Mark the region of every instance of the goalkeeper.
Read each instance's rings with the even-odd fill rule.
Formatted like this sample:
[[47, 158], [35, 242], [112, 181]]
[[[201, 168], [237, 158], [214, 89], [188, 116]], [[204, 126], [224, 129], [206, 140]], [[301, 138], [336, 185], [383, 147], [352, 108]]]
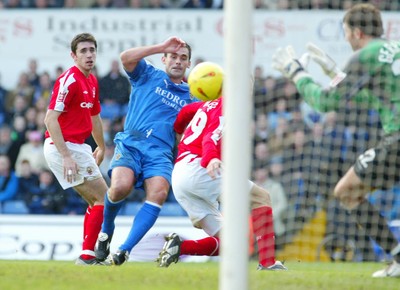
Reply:
[[374, 273], [372, 277], [400, 277], [400, 246], [388, 227], [387, 222], [373, 206], [365, 198], [368, 193], [376, 188], [388, 189], [400, 181], [398, 170], [400, 166], [400, 59], [400, 42], [382, 39], [383, 29], [380, 11], [371, 4], [356, 4], [344, 15], [343, 24], [345, 37], [355, 52], [350, 59], [343, 72], [338, 68], [333, 60], [320, 49], [311, 44], [307, 47], [310, 58], [319, 64], [325, 72], [332, 80], [329, 89], [322, 89], [306, 71], [303, 58], [297, 60], [293, 48], [289, 46], [284, 49], [278, 49], [273, 58], [273, 66], [294, 82], [299, 92], [307, 103], [317, 110], [324, 112], [335, 110], [351, 101], [360, 104], [367, 105], [378, 112], [385, 135], [379, 144], [359, 155], [355, 163], [339, 181], [334, 189], [334, 196], [339, 199], [344, 208], [350, 210], [356, 217], [357, 223], [365, 229], [366, 233], [382, 247], [387, 254], [391, 254], [394, 259], [387, 268]]

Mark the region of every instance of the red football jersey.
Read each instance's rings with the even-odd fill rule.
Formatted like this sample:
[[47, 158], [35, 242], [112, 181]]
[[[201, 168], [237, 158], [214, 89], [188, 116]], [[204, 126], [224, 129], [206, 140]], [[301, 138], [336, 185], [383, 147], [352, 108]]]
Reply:
[[[175, 131], [180, 134], [184, 130], [183, 136], [178, 146], [178, 156], [176, 161], [180, 160], [188, 154], [194, 154], [201, 158], [201, 166], [206, 167], [213, 158], [221, 159], [221, 140], [224, 123], [224, 119], [222, 115], [222, 96], [218, 99], [213, 101], [203, 102], [198, 102], [189, 104], [182, 108], [178, 115], [174, 125]], [[188, 123], [188, 120], [193, 117], [185, 130], [184, 129]]]
[[[75, 65], [58, 77], [54, 85], [48, 109], [62, 112], [58, 119], [64, 140], [69, 142], [82, 144], [90, 135], [92, 131], [92, 124], [91, 117], [100, 113], [101, 109], [99, 98], [98, 82], [95, 76], [91, 73], [87, 78]], [[49, 137], [49, 132], [45, 131], [45, 138]]]

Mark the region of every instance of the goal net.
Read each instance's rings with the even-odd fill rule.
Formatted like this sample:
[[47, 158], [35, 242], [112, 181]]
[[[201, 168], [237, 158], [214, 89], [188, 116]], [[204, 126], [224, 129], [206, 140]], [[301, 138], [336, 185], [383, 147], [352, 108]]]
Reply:
[[[396, 143], [400, 145], [399, 138], [398, 105], [399, 69], [392, 63], [399, 62], [400, 45], [396, 43], [390, 53], [395, 58], [387, 66], [379, 62], [379, 53], [375, 54], [358, 56], [358, 68], [348, 66], [354, 86], [349, 87], [336, 109], [322, 112], [308, 104], [292, 82], [262, 65], [255, 65], [253, 136], [254, 151], [252, 173], [253, 180], [270, 192], [274, 211], [277, 257], [282, 260], [323, 261], [379, 261], [391, 259], [381, 248], [391, 248], [396, 243], [393, 239], [400, 239], [399, 223], [400, 215], [400, 190]], [[282, 47], [292, 43], [299, 56], [306, 51], [305, 44], [310, 40], [331, 56], [341, 68], [345, 67], [353, 52], [341, 26], [349, 1], [287, 1], [292, 9], [310, 9], [298, 20], [309, 18], [315, 25], [310, 27], [299, 22], [289, 28], [287, 18], [282, 21], [282, 29], [298, 29], [302, 35], [283, 40]], [[336, 185], [356, 163], [365, 163], [373, 169], [360, 172], [364, 184], [372, 186], [365, 197], [366, 203], [350, 211], [345, 209], [333, 194]], [[383, 38], [391, 40], [400, 39], [392, 29], [400, 24], [394, 19], [399, 16], [395, 11], [399, 9], [397, 2], [375, 1], [381, 9], [384, 29]], [[318, 84], [326, 90], [329, 84], [321, 68], [311, 61], [308, 70]], [[376, 148], [387, 134], [392, 136], [377, 153], [374, 159], [366, 150]], [[373, 27], [362, 27], [363, 34], [373, 33]], [[381, 221], [389, 225], [390, 232], [381, 229]], [[357, 24], [372, 23], [368, 18], [364, 21], [358, 20]], [[364, 92], [370, 96], [360, 101]], [[376, 213], [380, 213], [382, 220], [377, 218]]]

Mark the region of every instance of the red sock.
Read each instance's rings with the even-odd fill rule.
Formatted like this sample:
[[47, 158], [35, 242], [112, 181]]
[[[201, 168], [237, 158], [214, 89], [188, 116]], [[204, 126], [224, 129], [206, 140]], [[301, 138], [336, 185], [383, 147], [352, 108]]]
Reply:
[[91, 208], [90, 212], [85, 215], [84, 228], [85, 237], [83, 241], [81, 258], [85, 259], [89, 259], [94, 257], [94, 249], [101, 227], [103, 220], [103, 215], [104, 205], [96, 205]]
[[86, 234], [87, 222], [89, 218], [91, 211], [92, 207], [90, 206], [88, 206], [85, 213], [83, 227], [83, 239], [87, 238], [86, 237]]
[[252, 210], [251, 213], [253, 224], [254, 233], [256, 236], [258, 247], [259, 262], [262, 266], [267, 267], [273, 265], [275, 262], [275, 238], [274, 234], [273, 221], [272, 208], [269, 206], [263, 206]]
[[199, 255], [212, 256], [218, 256], [219, 254], [219, 238], [215, 237], [208, 237], [203, 239], [197, 240], [186, 240], [182, 242], [181, 247], [181, 255], [196, 255], [201, 256]]

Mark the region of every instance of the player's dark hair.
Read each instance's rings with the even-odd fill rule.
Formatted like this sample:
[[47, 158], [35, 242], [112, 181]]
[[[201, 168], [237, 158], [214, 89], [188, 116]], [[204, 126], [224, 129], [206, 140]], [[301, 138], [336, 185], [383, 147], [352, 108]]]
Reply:
[[383, 25], [380, 10], [371, 4], [363, 3], [361, 4], [357, 4], [355, 5], [347, 11], [343, 19], [343, 23], [345, 23], [348, 27], [352, 29], [357, 28], [359, 29], [366, 35], [374, 37], [381, 37], [384, 33], [383, 29]]
[[191, 60], [191, 56], [192, 52], [191, 46], [187, 43], [185, 43], [185, 46], [188, 50], [188, 59]]
[[71, 44], [71, 51], [76, 54], [77, 47], [80, 42], [93, 42], [97, 51], [97, 42], [94, 36], [88, 33], [82, 33], [77, 35], [72, 39]]
[[[187, 43], [185, 43], [185, 46], [188, 50], [188, 59], [191, 60], [192, 50], [191, 46]], [[167, 56], [167, 53], [164, 53], [164, 56]]]

